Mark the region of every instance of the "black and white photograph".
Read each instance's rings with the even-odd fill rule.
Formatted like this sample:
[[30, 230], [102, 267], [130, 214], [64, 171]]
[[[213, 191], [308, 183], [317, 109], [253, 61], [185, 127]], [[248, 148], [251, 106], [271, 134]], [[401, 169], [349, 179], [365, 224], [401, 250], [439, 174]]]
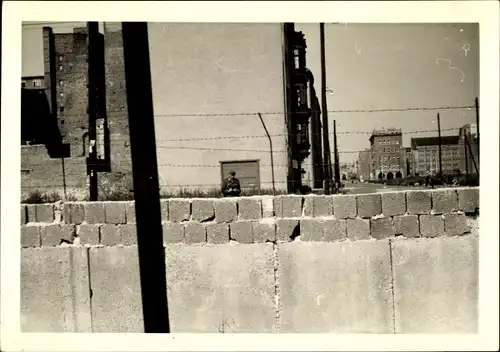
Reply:
[[[499, 138], [494, 115], [483, 106], [498, 104], [498, 78], [482, 73], [483, 53], [491, 52], [491, 42], [479, 20], [407, 21], [340, 21], [323, 16], [314, 21], [282, 20], [173, 20], [100, 20], [90, 12], [87, 18], [67, 16], [68, 20], [21, 20], [19, 71], [15, 71], [21, 86], [19, 118], [9, 117], [20, 126], [10, 135], [9, 148], [18, 155], [9, 166], [17, 176], [18, 198], [6, 201], [15, 221], [20, 202], [20, 221], [12, 231], [20, 231], [20, 244], [7, 250], [19, 253], [19, 302], [19, 333], [118, 333], [163, 334], [192, 333], [204, 335], [245, 335], [344, 334], [348, 336], [453, 335], [479, 336], [482, 326], [483, 237], [499, 236], [484, 223], [498, 207], [498, 192], [484, 193], [485, 184], [497, 183], [498, 157], [491, 154]], [[2, 118], [2, 161], [6, 146], [7, 123]], [[480, 189], [487, 213], [480, 218]], [[484, 79], [496, 82], [490, 93], [485, 90]], [[498, 297], [498, 276], [491, 285]], [[498, 344], [498, 331], [489, 343]], [[19, 88], [9, 82], [11, 94]], [[488, 257], [498, 261], [498, 251]]]

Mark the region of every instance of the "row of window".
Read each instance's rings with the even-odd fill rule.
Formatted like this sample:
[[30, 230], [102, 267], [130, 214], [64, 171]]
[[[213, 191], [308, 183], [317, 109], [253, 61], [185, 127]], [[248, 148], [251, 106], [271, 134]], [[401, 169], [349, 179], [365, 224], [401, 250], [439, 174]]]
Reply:
[[399, 140], [380, 140], [379, 143], [381, 145], [390, 145], [394, 144], [399, 145]]
[[381, 159], [381, 161], [387, 161], [391, 160], [395, 161], [399, 161], [399, 156], [382, 156]]
[[381, 151], [383, 153], [398, 153], [399, 151], [399, 149], [395, 148], [382, 148]]

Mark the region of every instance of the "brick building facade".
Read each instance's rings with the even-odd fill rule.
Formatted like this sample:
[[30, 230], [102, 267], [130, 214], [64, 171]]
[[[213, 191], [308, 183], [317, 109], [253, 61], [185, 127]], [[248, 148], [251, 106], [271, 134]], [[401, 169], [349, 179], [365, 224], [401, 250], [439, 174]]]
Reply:
[[402, 133], [401, 129], [384, 129], [382, 130], [374, 130], [370, 138], [371, 154], [371, 179], [374, 180], [382, 178], [394, 178], [403, 173], [404, 171], [404, 160], [401, 155], [402, 141]]

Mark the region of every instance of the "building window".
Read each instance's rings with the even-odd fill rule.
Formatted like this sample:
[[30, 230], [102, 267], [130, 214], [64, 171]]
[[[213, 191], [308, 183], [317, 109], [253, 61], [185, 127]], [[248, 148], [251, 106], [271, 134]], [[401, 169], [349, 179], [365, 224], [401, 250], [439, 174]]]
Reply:
[[63, 57], [61, 54], [59, 57], [59, 62], [62, 62], [63, 61]]
[[59, 70], [62, 71], [63, 70], [63, 66], [61, 65], [59, 65]]
[[33, 87], [41, 87], [41, 80], [39, 79], [34, 79], [33, 82]]
[[396, 139], [395, 144], [399, 145], [399, 141], [397, 140]]
[[63, 86], [63, 80], [59, 80], [59, 86]]
[[60, 112], [64, 112], [64, 106], [60, 106], [59, 109]]

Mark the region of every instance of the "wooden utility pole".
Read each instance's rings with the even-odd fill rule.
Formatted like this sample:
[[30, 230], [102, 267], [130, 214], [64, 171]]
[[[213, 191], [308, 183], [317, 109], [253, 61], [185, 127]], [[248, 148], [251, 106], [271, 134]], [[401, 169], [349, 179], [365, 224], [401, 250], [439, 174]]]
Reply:
[[147, 23], [143, 22], [123, 22], [122, 26], [126, 85], [129, 122], [130, 143], [132, 164], [136, 219], [142, 302], [145, 333], [170, 333], [168, 311], [165, 257], [161, 215], [155, 135], [152, 91]]
[[96, 121], [98, 117], [99, 109], [99, 98], [98, 94], [100, 94], [98, 87], [99, 85], [99, 65], [97, 48], [98, 42], [97, 42], [99, 33], [98, 22], [87, 22], [88, 38], [87, 44], [88, 48], [88, 55], [87, 59], [88, 63], [88, 96], [89, 150], [89, 156], [87, 159], [87, 170], [90, 180], [89, 188], [90, 198], [91, 201], [98, 201], [98, 187], [97, 164], [97, 148], [96, 144], [97, 136]]
[[324, 171], [323, 175], [324, 179], [324, 194], [330, 194], [330, 190], [331, 186], [330, 184], [331, 176], [331, 163], [328, 133], [328, 109], [327, 104], [326, 81], [326, 73], [325, 50], [325, 44], [324, 23], [320, 23], [320, 35], [321, 57], [321, 81], [322, 115], [323, 141], [323, 159]]
[[437, 113], [438, 135], [439, 151], [439, 167], [440, 179], [443, 180], [442, 163], [442, 147], [441, 132], [440, 119], [440, 115], [441, 114]]

